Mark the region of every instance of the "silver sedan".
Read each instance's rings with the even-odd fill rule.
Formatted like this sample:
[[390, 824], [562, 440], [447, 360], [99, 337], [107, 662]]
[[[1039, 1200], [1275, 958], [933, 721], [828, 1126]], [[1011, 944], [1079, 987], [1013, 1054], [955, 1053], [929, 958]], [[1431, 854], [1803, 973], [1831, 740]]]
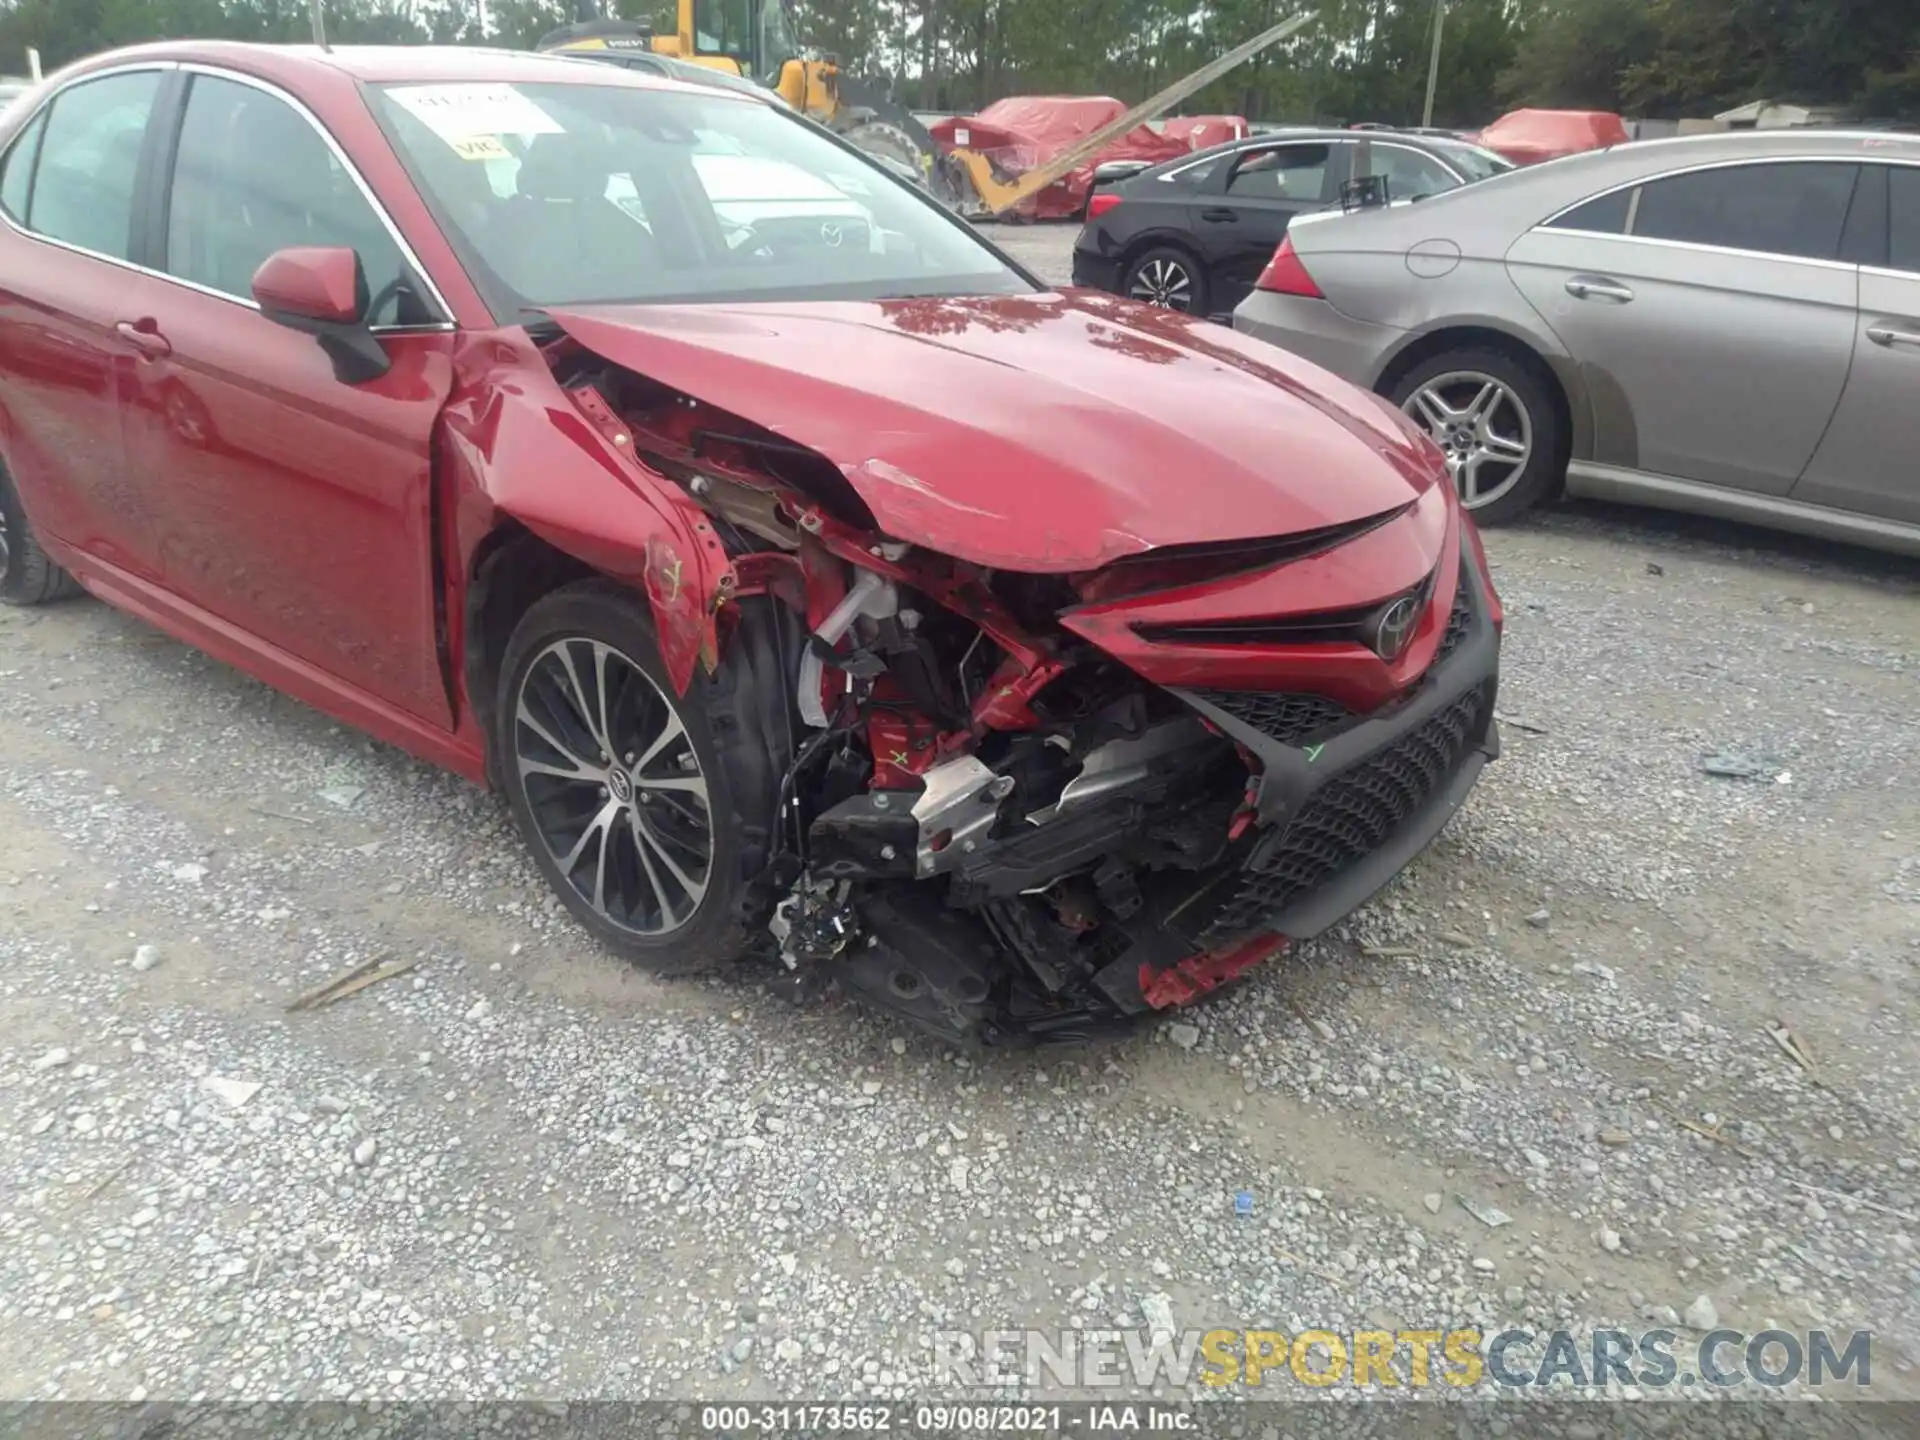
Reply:
[[1297, 219], [1255, 291], [1235, 312], [1234, 325], [1385, 395], [1425, 426], [1445, 453], [1466, 504], [1482, 523], [1500, 523], [1560, 491], [1704, 513], [1920, 554], [1920, 136], [1807, 130], [1724, 134], [1631, 144], [1508, 173], [1422, 202]]

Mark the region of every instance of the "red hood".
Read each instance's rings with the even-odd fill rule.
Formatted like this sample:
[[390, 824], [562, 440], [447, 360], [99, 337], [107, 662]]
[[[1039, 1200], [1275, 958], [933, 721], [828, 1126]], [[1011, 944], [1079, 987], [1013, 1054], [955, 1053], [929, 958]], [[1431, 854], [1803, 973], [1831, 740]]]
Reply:
[[1281, 535], [1356, 520], [1406, 505], [1444, 473], [1437, 455], [1417, 431], [1383, 403], [1305, 362], [1219, 327], [1100, 294], [968, 299], [603, 307], [550, 313], [570, 335], [601, 357], [732, 412], [825, 456], [842, 470], [887, 534], [976, 564], [1032, 572], [1083, 571], [1158, 546]]

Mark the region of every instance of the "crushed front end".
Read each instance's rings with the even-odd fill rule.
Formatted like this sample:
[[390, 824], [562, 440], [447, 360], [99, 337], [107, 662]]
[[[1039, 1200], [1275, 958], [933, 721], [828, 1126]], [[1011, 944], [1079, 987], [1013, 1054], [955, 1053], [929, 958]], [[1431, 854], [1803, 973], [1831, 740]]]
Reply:
[[1478, 541], [1439, 468], [1397, 508], [1291, 535], [1151, 548], [1088, 572], [1035, 574], [985, 566], [887, 537], [838, 464], [691, 397], [576, 352], [559, 373], [648, 469], [674, 483], [707, 513], [732, 569], [716, 605], [724, 667], [731, 615], [744, 605], [773, 605], [786, 619], [777, 666], [793, 682], [792, 742], [772, 762], [783, 775], [774, 862], [738, 902], [797, 991], [833, 985], [953, 1043], [999, 1045], [1083, 1041], [1197, 999], [1360, 907], [1436, 836], [1498, 750], [1494, 712], [1502, 615]]
[[[795, 766], [806, 832], [771, 923], [787, 968], [838, 984], [944, 1038], [992, 1045], [1083, 1040], [1202, 997], [1298, 940], [1318, 935], [1368, 900], [1438, 835], [1499, 747], [1494, 718], [1501, 614], [1476, 537], [1442, 487], [1404, 512], [1307, 536], [1169, 551], [1072, 579], [974, 572], [956, 589], [943, 561], [935, 584], [898, 571], [918, 557], [870, 553], [834, 609], [818, 615], [799, 677], [812, 735]], [[1275, 609], [1291, 596], [1330, 589], [1351, 604]], [[1385, 560], [1433, 555], [1409, 583]], [[1441, 532], [1433, 552], [1415, 542], [1422, 527]]]

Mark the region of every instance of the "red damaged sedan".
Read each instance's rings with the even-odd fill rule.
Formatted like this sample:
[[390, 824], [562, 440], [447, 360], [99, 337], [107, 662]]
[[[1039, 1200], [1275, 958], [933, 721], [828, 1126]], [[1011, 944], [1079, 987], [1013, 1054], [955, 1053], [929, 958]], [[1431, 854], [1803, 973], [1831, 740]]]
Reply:
[[778, 105], [563, 58], [427, 49], [354, 51], [183, 43], [109, 53], [63, 72], [11, 111], [0, 148], [0, 596], [31, 604], [79, 587], [394, 745], [502, 790], [544, 875], [591, 934], [652, 970], [673, 975], [758, 958], [800, 992], [835, 985], [935, 1034], [966, 1044], [1077, 1040], [1193, 1000], [1363, 904], [1441, 830], [1492, 756], [1501, 613], [1478, 542], [1431, 441], [1383, 403], [1257, 341], [1110, 296], [1051, 292], [939, 206]]

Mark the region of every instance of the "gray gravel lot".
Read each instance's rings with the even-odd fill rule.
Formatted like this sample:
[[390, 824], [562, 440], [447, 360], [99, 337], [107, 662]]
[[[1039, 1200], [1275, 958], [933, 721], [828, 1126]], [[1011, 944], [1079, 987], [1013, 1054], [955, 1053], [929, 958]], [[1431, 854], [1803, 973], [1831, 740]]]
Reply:
[[[1505, 755], [1444, 839], [1368, 912], [1177, 1025], [1094, 1050], [965, 1061], [847, 1005], [792, 1009], [745, 981], [653, 983], [593, 949], [546, 896], [497, 803], [91, 601], [0, 617], [0, 1398], [920, 1395], [930, 1382], [932, 1330], [1175, 1324], [1282, 1329], [1520, 1323], [1874, 1327], [1876, 1390], [1920, 1392], [1920, 1175], [1914, 1117], [1920, 1113], [1920, 577], [1899, 562], [1718, 527], [1581, 508], [1488, 536], [1508, 614]], [[409, 972], [312, 1013], [284, 1007], [347, 965], [381, 955], [418, 962]], [[999, 237], [1057, 268], [1072, 232], [1032, 228]], [[1715, 753], [1752, 762], [1757, 779], [1703, 774]], [[1810, 1071], [1766, 1033], [1777, 1021], [1805, 1044]], [[1489, 1229], [1457, 1197], [1514, 1217]]]

